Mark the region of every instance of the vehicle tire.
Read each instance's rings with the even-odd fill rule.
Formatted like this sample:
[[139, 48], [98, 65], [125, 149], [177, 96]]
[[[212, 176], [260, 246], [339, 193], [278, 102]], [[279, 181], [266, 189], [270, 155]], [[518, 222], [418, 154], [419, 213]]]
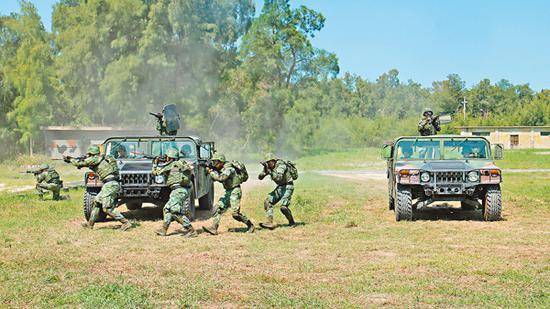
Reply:
[[196, 209], [195, 200], [195, 189], [193, 184], [192, 184], [190, 189], [189, 200], [189, 220], [193, 221], [195, 218]]
[[496, 221], [501, 219], [502, 203], [500, 185], [496, 185], [494, 186], [489, 186], [486, 191], [483, 202], [483, 221]]
[[410, 188], [402, 186], [398, 186], [397, 191], [397, 204], [395, 208], [396, 221], [402, 221], [400, 220], [411, 221], [413, 218], [412, 195]]
[[142, 202], [128, 202], [130, 203], [126, 203], [126, 206], [128, 210], [133, 211], [131, 210], [136, 210], [142, 208]]
[[214, 187], [213, 183], [212, 183], [207, 194], [199, 198], [199, 209], [202, 210], [207, 210], [211, 211], [213, 209], [214, 199]]
[[[96, 192], [91, 191], [87, 191], [84, 193], [83, 202], [83, 208], [84, 216], [87, 221], [89, 220], [93, 205], [94, 200], [98, 193]], [[96, 221], [96, 222], [105, 221], [106, 217], [106, 215], [101, 208]]]
[[476, 209], [476, 208], [475, 204], [471, 201], [461, 201], [461, 210], [470, 211], [472, 211]]

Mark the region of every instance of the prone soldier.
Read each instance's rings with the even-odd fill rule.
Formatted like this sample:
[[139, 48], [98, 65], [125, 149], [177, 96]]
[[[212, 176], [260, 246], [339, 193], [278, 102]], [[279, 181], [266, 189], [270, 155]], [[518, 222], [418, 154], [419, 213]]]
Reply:
[[434, 116], [432, 109], [426, 108], [423, 113], [423, 117], [420, 121], [418, 125], [418, 131], [422, 137], [423, 136], [436, 135], [441, 129], [440, 125], [439, 116]]
[[264, 201], [264, 208], [266, 212], [267, 222], [263, 223], [259, 226], [273, 230], [278, 226], [273, 221], [273, 210], [275, 205], [280, 202], [281, 207], [280, 210], [289, 222], [289, 226], [295, 226], [295, 222], [289, 207], [294, 189], [294, 185], [293, 181], [297, 179], [298, 176], [296, 168], [292, 162], [281, 160], [271, 153], [266, 155], [265, 161], [261, 162], [263, 169], [258, 178], [262, 180], [269, 175], [273, 181], [277, 184], [276, 188], [268, 194], [268, 196]]
[[119, 181], [119, 170], [116, 161], [113, 157], [100, 154], [100, 149], [98, 145], [90, 145], [87, 151], [87, 155], [83, 158], [73, 158], [68, 156], [64, 156], [64, 161], [73, 165], [78, 168], [87, 167], [98, 175], [103, 184], [101, 190], [94, 200], [92, 210], [88, 221], [81, 224], [83, 227], [92, 229], [99, 214], [100, 208], [109, 216], [122, 223], [121, 230], [125, 231], [133, 226], [116, 208], [117, 196], [121, 188]]
[[175, 149], [169, 149], [164, 162], [160, 159], [156, 159], [153, 163], [152, 175], [156, 176], [161, 175], [167, 178], [167, 185], [171, 190], [170, 196], [168, 201], [163, 208], [163, 227], [155, 232], [161, 236], [166, 236], [169, 226], [173, 220], [181, 224], [183, 228], [183, 233], [186, 238], [198, 236], [189, 219], [189, 198], [191, 186], [191, 173], [192, 167], [186, 162], [179, 159], [179, 152]]
[[41, 164], [38, 168], [29, 170], [25, 172], [34, 174], [37, 182], [36, 187], [39, 197], [42, 200], [46, 191], [52, 191], [52, 200], [62, 200], [60, 192], [63, 187], [63, 183], [60, 179], [58, 172], [47, 164]]
[[246, 224], [247, 228], [247, 233], [253, 233], [255, 230], [255, 226], [240, 210], [240, 203], [242, 195], [241, 184], [242, 183], [247, 180], [248, 175], [244, 167], [238, 168], [232, 162], [228, 162], [223, 154], [217, 154], [213, 156], [211, 165], [207, 167], [210, 177], [215, 181], [221, 182], [225, 190], [224, 195], [219, 199], [216, 211], [213, 217], [213, 224], [209, 227], [203, 227], [203, 230], [208, 233], [213, 235], [217, 235], [221, 216], [230, 208], [232, 212], [232, 216], [235, 220]]

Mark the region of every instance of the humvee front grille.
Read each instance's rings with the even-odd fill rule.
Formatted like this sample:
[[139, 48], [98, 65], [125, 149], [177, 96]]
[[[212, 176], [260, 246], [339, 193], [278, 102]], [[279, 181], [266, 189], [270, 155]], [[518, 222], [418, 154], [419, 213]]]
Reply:
[[148, 185], [150, 182], [150, 174], [122, 174], [121, 177], [122, 181], [122, 185]]
[[436, 177], [436, 182], [439, 183], [462, 183], [464, 179], [464, 173], [462, 172], [457, 171], [453, 172], [437, 172], [435, 173]]

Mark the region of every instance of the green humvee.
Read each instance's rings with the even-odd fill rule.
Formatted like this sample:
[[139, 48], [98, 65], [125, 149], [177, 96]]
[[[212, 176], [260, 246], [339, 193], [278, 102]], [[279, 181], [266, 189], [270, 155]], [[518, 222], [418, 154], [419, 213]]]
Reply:
[[[113, 137], [108, 139], [102, 144], [104, 153], [117, 159], [120, 175], [121, 190], [117, 201], [119, 205], [125, 204], [130, 211], [141, 208], [143, 203], [151, 203], [161, 208], [168, 200], [170, 191], [166, 184], [166, 179], [162, 176], [152, 176], [152, 158], [159, 156], [163, 156], [168, 149], [177, 149], [180, 153], [180, 157], [193, 166], [191, 195], [188, 202], [192, 218], [195, 214], [195, 199], [198, 199], [199, 209], [212, 211], [214, 203], [214, 189], [213, 182], [206, 170], [206, 166], [214, 151], [214, 142], [204, 142], [197, 136], [140, 136], [138, 137]], [[99, 192], [103, 184], [93, 172], [89, 171], [85, 175], [84, 215], [88, 220], [92, 207], [93, 199]], [[101, 211], [99, 219], [105, 219], [105, 214]]]
[[389, 200], [389, 209], [395, 211], [396, 220], [412, 220], [414, 211], [438, 201], [460, 201], [462, 210], [472, 210], [478, 207], [482, 209], [483, 219], [487, 221], [499, 220], [501, 216], [501, 189], [502, 175], [501, 170], [495, 165], [494, 160], [503, 158], [503, 146], [497, 143], [492, 149], [488, 140], [482, 137], [442, 136], [408, 137], [401, 137], [390, 143], [385, 144], [382, 153], [387, 162], [387, 169]]

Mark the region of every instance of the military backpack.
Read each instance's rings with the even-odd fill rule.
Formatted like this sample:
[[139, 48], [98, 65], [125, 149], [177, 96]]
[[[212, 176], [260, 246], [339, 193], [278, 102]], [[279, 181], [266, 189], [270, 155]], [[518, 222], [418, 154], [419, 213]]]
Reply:
[[292, 177], [292, 180], [297, 180], [298, 178], [298, 171], [294, 162], [290, 161], [285, 161], [285, 165], [286, 164], [291, 177]]
[[237, 177], [238, 177], [241, 183], [248, 181], [249, 175], [246, 168], [246, 167], [242, 162], [236, 161], [231, 161], [231, 165], [235, 168]]

